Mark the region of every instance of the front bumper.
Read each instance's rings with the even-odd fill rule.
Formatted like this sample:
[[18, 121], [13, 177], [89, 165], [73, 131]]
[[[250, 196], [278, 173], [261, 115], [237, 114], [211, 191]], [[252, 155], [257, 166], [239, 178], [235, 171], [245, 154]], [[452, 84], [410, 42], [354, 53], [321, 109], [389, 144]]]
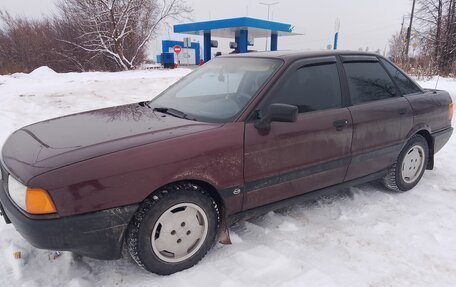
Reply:
[[138, 205], [131, 205], [87, 214], [50, 219], [42, 219], [30, 218], [17, 209], [17, 208], [11, 201], [5, 190], [5, 182], [0, 180], [0, 203], [6, 220], [12, 222], [18, 232], [32, 245], [37, 248], [50, 250], [69, 251], [82, 255], [98, 259], [108, 260], [119, 259], [121, 256], [124, 237], [127, 227], [132, 217], [137, 209]]

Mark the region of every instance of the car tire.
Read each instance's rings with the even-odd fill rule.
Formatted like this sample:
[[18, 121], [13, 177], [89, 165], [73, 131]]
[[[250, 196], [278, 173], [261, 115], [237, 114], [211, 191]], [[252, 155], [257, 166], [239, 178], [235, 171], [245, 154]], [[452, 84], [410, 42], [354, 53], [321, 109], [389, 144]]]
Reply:
[[205, 189], [192, 183], [179, 183], [167, 186], [156, 192], [142, 203], [129, 226], [126, 237], [127, 246], [131, 256], [138, 265], [150, 272], [161, 275], [167, 275], [187, 269], [195, 265], [206, 255], [210, 248], [214, 245], [219, 226], [220, 218], [218, 207]]
[[387, 174], [383, 179], [384, 185], [391, 190], [397, 192], [405, 192], [417, 185], [423, 175], [428, 163], [429, 155], [429, 147], [425, 138], [420, 135], [414, 135], [403, 148], [396, 161], [389, 170]]

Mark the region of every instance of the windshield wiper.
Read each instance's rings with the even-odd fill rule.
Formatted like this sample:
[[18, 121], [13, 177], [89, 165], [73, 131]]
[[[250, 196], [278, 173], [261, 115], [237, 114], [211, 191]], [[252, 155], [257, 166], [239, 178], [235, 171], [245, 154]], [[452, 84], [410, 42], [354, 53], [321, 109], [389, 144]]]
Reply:
[[189, 118], [188, 115], [183, 112], [176, 109], [163, 107], [157, 107], [152, 110], [157, 111], [166, 114], [172, 115], [172, 116], [184, 119], [196, 121], [197, 120], [193, 118]]

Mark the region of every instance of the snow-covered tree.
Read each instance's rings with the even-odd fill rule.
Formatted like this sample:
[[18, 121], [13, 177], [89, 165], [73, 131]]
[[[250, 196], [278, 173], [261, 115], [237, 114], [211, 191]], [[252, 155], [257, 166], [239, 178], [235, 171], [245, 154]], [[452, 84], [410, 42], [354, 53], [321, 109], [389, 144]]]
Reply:
[[186, 17], [191, 10], [182, 0], [60, 0], [57, 4], [60, 11], [59, 15], [61, 21], [72, 25], [78, 36], [73, 39], [62, 39], [60, 40], [95, 56], [100, 55], [107, 57], [116, 63], [119, 69], [127, 70], [132, 69], [144, 59], [145, 50], [148, 42], [155, 34], [161, 25], [170, 20], [178, 20]]

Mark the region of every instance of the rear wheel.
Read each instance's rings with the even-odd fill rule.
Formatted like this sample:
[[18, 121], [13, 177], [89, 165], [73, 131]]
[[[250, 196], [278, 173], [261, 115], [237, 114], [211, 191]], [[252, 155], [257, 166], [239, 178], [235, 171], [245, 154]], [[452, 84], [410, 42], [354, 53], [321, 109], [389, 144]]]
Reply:
[[204, 189], [191, 183], [179, 183], [165, 188], [157, 192], [150, 198], [143, 202], [129, 227], [127, 238], [128, 249], [133, 259], [142, 267], [151, 272], [162, 275], [168, 275], [191, 267], [197, 263], [204, 257], [215, 241], [219, 222], [219, 214], [217, 206]]
[[428, 162], [429, 152], [428, 144], [425, 138], [420, 135], [415, 135], [410, 139], [401, 152], [395, 164], [390, 169], [388, 173], [384, 178], [383, 181], [386, 187], [394, 191], [401, 192], [407, 191], [413, 188], [419, 181], [424, 173]]

